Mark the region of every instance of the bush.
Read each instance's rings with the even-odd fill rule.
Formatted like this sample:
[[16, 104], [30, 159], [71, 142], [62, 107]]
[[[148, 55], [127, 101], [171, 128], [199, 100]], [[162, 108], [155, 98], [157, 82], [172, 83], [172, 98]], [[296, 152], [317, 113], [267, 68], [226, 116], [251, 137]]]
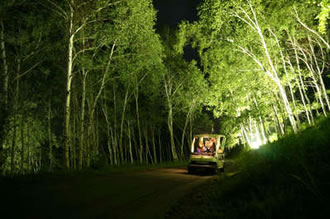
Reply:
[[[330, 213], [330, 141], [330, 120], [322, 120], [315, 127], [307, 129], [296, 135], [290, 135], [276, 142], [261, 147], [259, 150], [242, 152], [240, 156], [237, 160], [239, 174], [232, 177], [227, 177], [221, 178], [220, 183], [215, 183], [208, 192], [202, 192], [203, 202], [198, 208], [189, 213], [189, 218], [306, 218], [328, 218]], [[182, 208], [177, 205], [172, 211], [171, 217], [178, 215], [182, 218], [187, 218], [186, 209]], [[202, 199], [195, 199], [197, 202]], [[194, 203], [189, 203], [189, 205], [194, 205]]]

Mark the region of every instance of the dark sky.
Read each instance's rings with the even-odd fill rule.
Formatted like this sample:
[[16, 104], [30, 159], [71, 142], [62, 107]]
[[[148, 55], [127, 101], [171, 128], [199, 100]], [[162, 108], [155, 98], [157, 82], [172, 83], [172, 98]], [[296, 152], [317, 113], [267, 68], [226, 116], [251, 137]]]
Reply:
[[162, 26], [163, 25], [168, 25], [172, 28], [174, 28], [183, 20], [187, 20], [192, 21], [197, 19], [197, 13], [196, 8], [201, 0], [154, 0], [154, 5], [157, 11], [158, 11], [157, 16], [158, 17], [157, 26], [158, 28]]
[[[172, 28], [176, 28], [179, 23], [184, 20], [191, 21], [197, 20], [197, 6], [200, 4], [201, 0], [153, 0], [154, 6], [158, 12], [157, 15], [157, 22], [156, 29], [161, 30], [162, 26], [167, 25]], [[184, 57], [187, 61], [191, 61], [193, 58], [199, 62], [199, 57], [196, 50], [187, 45], [184, 49]]]

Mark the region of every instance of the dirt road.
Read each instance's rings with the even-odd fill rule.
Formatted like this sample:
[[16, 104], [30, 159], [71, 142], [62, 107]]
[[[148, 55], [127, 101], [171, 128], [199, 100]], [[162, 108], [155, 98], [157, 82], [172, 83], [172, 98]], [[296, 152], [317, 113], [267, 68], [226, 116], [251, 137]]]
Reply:
[[185, 168], [162, 168], [143, 171], [124, 173], [118, 173], [111, 175], [76, 176], [63, 179], [55, 178], [52, 181], [11, 184], [6, 187], [10, 188], [3, 192], [3, 184], [0, 192], [1, 200], [1, 211], [0, 215], [4, 215], [8, 218], [45, 218], [109, 218], [113, 219], [120, 218], [145, 218], [143, 219], [153, 218], [162, 219], [169, 207], [185, 195], [191, 192], [198, 186], [203, 184], [215, 177], [208, 175], [188, 175]]

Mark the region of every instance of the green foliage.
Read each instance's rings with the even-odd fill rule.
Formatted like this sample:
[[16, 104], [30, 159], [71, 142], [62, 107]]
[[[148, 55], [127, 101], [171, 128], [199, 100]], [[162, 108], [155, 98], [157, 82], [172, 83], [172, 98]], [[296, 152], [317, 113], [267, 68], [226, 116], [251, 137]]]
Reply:
[[[190, 143], [189, 136], [204, 129], [211, 130], [214, 125], [213, 119], [220, 118], [220, 132], [226, 133], [229, 147], [241, 142], [245, 131], [250, 135], [264, 129], [264, 134], [269, 141], [272, 136], [282, 136], [281, 128], [290, 133], [288, 117], [276, 83], [280, 83], [287, 93], [293, 91], [289, 105], [294, 109], [295, 119], [300, 118], [304, 124], [307, 106], [302, 103], [300, 91], [306, 92], [305, 96], [310, 98], [310, 108], [313, 114], [319, 113], [321, 105], [313, 86], [321, 82], [316, 70], [321, 68], [326, 75], [329, 67], [327, 60], [328, 55], [320, 39], [309, 32], [297, 21], [298, 16], [301, 21], [312, 29], [327, 27], [328, 1], [324, 0], [320, 3], [308, 1], [254, 1], [204, 0], [198, 9], [199, 21], [192, 23], [183, 21], [176, 30], [165, 29], [160, 36], [155, 32], [156, 14], [152, 0], [100, 1], [71, 1], [59, 1], [17, 0], [4, 2], [0, 7], [0, 20], [5, 24], [1, 28], [4, 34], [1, 44], [6, 57], [1, 54], [1, 83], [5, 77], [2, 73], [7, 62], [8, 68], [8, 91], [0, 90], [1, 104], [6, 104], [1, 98], [8, 95], [9, 101], [1, 110], [0, 145], [6, 148], [0, 154], [6, 162], [0, 164], [8, 172], [11, 168], [10, 159], [15, 159], [14, 172], [26, 172], [33, 169], [60, 167], [62, 148], [57, 146], [69, 138], [69, 149], [70, 165], [77, 168], [79, 159], [83, 159], [82, 166], [91, 167], [101, 167], [108, 163], [114, 164], [125, 163], [139, 159], [147, 163], [163, 156], [169, 159], [169, 131], [163, 131], [171, 124], [177, 151], [188, 151], [183, 148]], [[71, 89], [69, 131], [63, 137], [65, 99], [67, 95], [68, 50], [70, 37], [73, 37], [72, 85]], [[280, 81], [275, 81], [269, 77], [268, 72], [274, 73], [260, 37], [261, 32]], [[185, 61], [184, 50], [190, 46], [198, 52], [200, 60]], [[260, 28], [259, 33], [247, 23], [254, 13], [253, 8], [256, 14]], [[30, 141], [34, 145], [31, 153], [22, 152], [25, 144]], [[74, 32], [69, 32], [71, 7], [73, 11], [72, 27]], [[31, 135], [30, 139], [20, 137], [20, 130]], [[300, 88], [298, 75], [305, 84], [305, 89]], [[48, 141], [52, 141], [56, 147], [52, 150]], [[26, 131], [28, 125], [35, 128], [30, 132]], [[34, 159], [34, 164], [22, 161]], [[142, 149], [143, 158], [138, 157]], [[317, 14], [319, 23], [315, 22]]]
[[[4, 152], [7, 156], [5, 161], [3, 165], [4, 174], [20, 174], [35, 173], [39, 172], [42, 165], [42, 153], [45, 152], [42, 147], [44, 147], [48, 142], [48, 136], [47, 129], [44, 123], [36, 118], [30, 115], [29, 116], [18, 114], [11, 117], [9, 123], [7, 127], [7, 133], [3, 146]], [[56, 136], [52, 133], [52, 140], [54, 146], [58, 147]], [[14, 164], [12, 167], [11, 153], [14, 153]], [[10, 169], [13, 167], [15, 169]]]
[[330, 202], [329, 197], [330, 192], [328, 187], [330, 166], [329, 160], [330, 150], [329, 146], [330, 142], [329, 134], [330, 128], [330, 119], [323, 119], [317, 123], [315, 127], [307, 129], [297, 135], [289, 136], [271, 144], [265, 145], [256, 151], [246, 151], [242, 153], [236, 162], [236, 168], [231, 171], [238, 171], [235, 175], [228, 173], [221, 176], [220, 181], [209, 186], [197, 191], [190, 197], [188, 206], [191, 211], [186, 211], [185, 207], [179, 203], [172, 211], [171, 217], [176, 217], [183, 214], [183, 218], [238, 218], [242, 217], [255, 218], [307, 218], [314, 217], [325, 218], [329, 213], [328, 206]]
[[325, 34], [327, 33], [327, 27], [330, 25], [328, 24], [330, 9], [330, 4], [329, 0], [322, 0], [320, 3], [321, 11], [316, 18], [319, 19], [319, 23], [318, 30], [320, 33]]
[[165, 79], [164, 83], [165, 83], [172, 87], [173, 92], [171, 100], [175, 108], [176, 113], [188, 113], [190, 110], [192, 115], [193, 114], [197, 113], [201, 110], [202, 104], [207, 96], [208, 92], [207, 83], [204, 78], [203, 74], [199, 68], [195, 59], [190, 62], [183, 59], [180, 43], [180, 32], [174, 31], [167, 28], [163, 30], [162, 36], [164, 44], [164, 50], [166, 57], [164, 58], [165, 70]]
[[[309, 36], [302, 24], [297, 21], [298, 17], [304, 23], [312, 29], [317, 28], [314, 20], [319, 10], [316, 2], [294, 1], [275, 1], [271, 2], [259, 1], [215, 1], [204, 1], [198, 9], [199, 21], [194, 23], [182, 22], [180, 26], [179, 36], [178, 51], [182, 52], [184, 47], [190, 44], [199, 51], [200, 58], [204, 74], [208, 75], [207, 80], [210, 84], [210, 92], [204, 102], [208, 110], [212, 111], [215, 117], [226, 117], [226, 124], [236, 131], [228, 133], [230, 139], [236, 139], [243, 136], [242, 125], [251, 134], [264, 129], [266, 139], [275, 131], [280, 136], [280, 127], [285, 132], [290, 132], [288, 114], [288, 110], [293, 112], [296, 118], [306, 118], [307, 107], [316, 110], [320, 108], [318, 96], [312, 97], [310, 106], [302, 105], [302, 92], [300, 76], [304, 84], [304, 89], [309, 97], [313, 92], [308, 84], [311, 77], [318, 77], [315, 72], [311, 72], [313, 67], [322, 65], [311, 60], [301, 60], [303, 48], [313, 49], [307, 44]], [[286, 105], [280, 87], [284, 88], [289, 99], [290, 103]], [[327, 63], [326, 58], [319, 53], [315, 55]], [[255, 120], [259, 124], [258, 127], [251, 127]], [[292, 38], [297, 39], [298, 43], [293, 44]], [[315, 51], [319, 51], [319, 45], [314, 47]], [[299, 50], [295, 58], [294, 49]], [[308, 55], [315, 52], [309, 50]], [[245, 142], [249, 140], [243, 137]]]

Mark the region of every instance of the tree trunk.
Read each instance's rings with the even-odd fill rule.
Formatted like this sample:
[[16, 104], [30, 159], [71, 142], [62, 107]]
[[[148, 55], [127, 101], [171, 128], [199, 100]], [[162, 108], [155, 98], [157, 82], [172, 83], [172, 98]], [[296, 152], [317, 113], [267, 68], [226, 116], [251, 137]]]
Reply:
[[20, 135], [21, 139], [21, 161], [20, 172], [24, 174], [25, 170], [24, 172], [24, 164], [25, 160], [24, 157], [25, 149], [24, 132], [24, 128], [25, 124], [24, 123], [24, 119], [23, 115], [21, 115], [21, 120], [20, 118], [21, 122], [20, 127], [21, 134], [20, 132], [21, 136]]
[[327, 90], [326, 89], [323, 81], [322, 74], [323, 73], [319, 66], [314, 50], [310, 37], [308, 36], [309, 43], [311, 52], [312, 60], [313, 61], [314, 61], [317, 71], [316, 70], [319, 80], [319, 84], [320, 82], [321, 87], [320, 89], [322, 90], [324, 98], [326, 101], [327, 106], [329, 111], [330, 111], [330, 106], [329, 99], [327, 94]]
[[173, 160], [176, 161], [178, 160], [174, 138], [173, 127], [173, 114], [172, 95], [173, 95], [172, 90], [172, 82], [170, 77], [168, 78], [167, 79], [164, 75], [164, 84], [167, 101], [168, 110], [168, 114], [167, 123], [170, 136], [170, 145], [172, 157]]
[[320, 89], [316, 79], [313, 73], [311, 74], [313, 81], [314, 86], [316, 89], [316, 93], [318, 97], [319, 101], [319, 102], [321, 105], [322, 110], [325, 117], [327, 117], [327, 113], [323, 102], [322, 93], [321, 89]]
[[291, 96], [292, 101], [294, 108], [294, 116], [296, 117], [297, 121], [297, 125], [299, 128], [300, 124], [300, 121], [299, 116], [297, 112], [296, 104], [295, 99], [293, 92], [293, 91], [289, 76], [288, 75], [286, 63], [280, 44], [276, 35], [271, 29], [270, 31], [274, 37], [276, 41], [277, 45], [279, 49], [282, 62], [283, 67], [287, 81]]
[[189, 138], [188, 143], [189, 141], [189, 147], [193, 146], [192, 145], [193, 137], [193, 120], [192, 115], [190, 115], [189, 120]]
[[245, 137], [244, 131], [241, 123], [240, 128], [241, 138], [241, 142], [244, 146], [245, 147], [246, 147], [247, 141]]
[[281, 102], [280, 104], [280, 99], [276, 92], [274, 92], [274, 96], [276, 101], [275, 100], [275, 104], [276, 102], [279, 110], [279, 115], [281, 116], [282, 120], [282, 127], [285, 134], [286, 132], [286, 123], [285, 125], [286, 117], [286, 113], [285, 115], [286, 110], [284, 113], [282, 106]]
[[261, 134], [263, 138], [263, 143], [269, 142], [268, 135], [267, 136], [265, 127], [264, 122], [261, 116], [259, 116], [259, 120], [260, 124], [259, 125], [261, 128]]
[[[86, 94], [86, 83], [88, 72], [83, 66], [81, 71], [82, 77], [82, 86], [81, 99], [82, 97], [81, 103], [81, 107], [80, 124], [80, 128], [79, 147], [79, 163], [78, 165], [79, 169], [82, 169], [83, 165], [83, 159], [85, 139], [85, 114]], [[85, 40], [85, 36], [83, 31], [82, 38], [82, 49], [85, 50], [86, 45]], [[86, 52], [83, 52], [83, 56], [84, 54]]]
[[[114, 42], [111, 49], [105, 70], [103, 73], [103, 74], [100, 87], [98, 91], [94, 100], [90, 106], [91, 108], [90, 110], [89, 121], [87, 129], [87, 135], [89, 140], [90, 140], [92, 136], [90, 135], [93, 133], [94, 135], [93, 146], [94, 147], [90, 148], [90, 152], [94, 152], [97, 150], [97, 146], [98, 142], [96, 138], [97, 138], [95, 131], [96, 127], [94, 127], [94, 132], [91, 131], [93, 131], [93, 127], [92, 124], [96, 125], [94, 124], [96, 123], [92, 120], [95, 120], [95, 113], [97, 104], [100, 97], [105, 87], [105, 85], [108, 73], [110, 69], [110, 66], [114, 52], [115, 46], [116, 46], [115, 42]], [[89, 167], [90, 163], [90, 159], [87, 160], [89, 161], [87, 166]], [[121, 154], [122, 156], [122, 152], [121, 150]], [[91, 146], [91, 144], [88, 145]], [[91, 156], [89, 155], [88, 155], [89, 157]]]
[[189, 112], [188, 112], [186, 117], [184, 127], [182, 132], [181, 143], [180, 157], [183, 161], [185, 159], [184, 156], [184, 143], [186, 128], [189, 122]]
[[311, 107], [311, 103], [308, 97], [305, 87], [301, 72], [300, 65], [300, 63], [297, 49], [299, 49], [302, 53], [305, 58], [307, 58], [305, 54], [302, 49], [301, 49], [297, 43], [296, 39], [293, 37], [289, 36], [293, 46], [295, 54], [296, 62], [299, 76], [300, 84], [302, 89], [303, 95], [304, 93], [304, 98], [307, 102], [308, 106], [308, 111], [310, 116], [311, 122], [311, 124], [314, 124], [314, 119]]
[[1, 32], [0, 33], [1, 46], [3, 65], [3, 83], [4, 99], [5, 109], [7, 108], [8, 100], [8, 88], [9, 78], [7, 61], [6, 52], [5, 41], [4, 26], [3, 21], [4, 20], [0, 19]]
[[111, 133], [113, 145], [114, 155], [115, 164], [118, 165], [119, 162], [118, 157], [119, 157], [118, 154], [117, 146], [118, 148], [117, 139], [117, 109], [116, 94], [115, 85], [113, 85], [113, 101], [114, 107], [113, 105], [114, 113], [114, 125], [112, 130], [111, 128]]
[[74, 10], [73, 8], [72, 8], [74, 4], [74, 0], [71, 0], [70, 12], [69, 25], [69, 34], [70, 36], [68, 46], [68, 55], [67, 70], [67, 74], [66, 95], [65, 116], [65, 125], [64, 142], [65, 164], [65, 168], [70, 168], [70, 164], [69, 149], [71, 146], [70, 141], [71, 137], [70, 130], [70, 125], [71, 105], [70, 107], [71, 99], [71, 94], [72, 80], [73, 74], [72, 76], [73, 60], [74, 38], [75, 36], [73, 28]]
[[[1, 115], [0, 118], [1, 118], [0, 123], [0, 166], [4, 165], [2, 163], [5, 158], [1, 157], [3, 156], [2, 149], [3, 151], [3, 142], [5, 134], [5, 130], [8, 120], [8, 86], [9, 78], [7, 61], [6, 52], [5, 42], [4, 25], [2, 19], [0, 19], [0, 28], [1, 26], [0, 39], [1, 53], [3, 64], [3, 86], [2, 84], [3, 92], [3, 96], [0, 96], [0, 105], [1, 103], [0, 110]], [[0, 174], [1, 172], [3, 170], [0, 170]]]
[[134, 162], [132, 148], [131, 132], [131, 129], [130, 122], [128, 119], [127, 123], [128, 135], [129, 143], [129, 147], [130, 163], [133, 164], [134, 164]]
[[181, 153], [180, 158], [184, 160], [185, 159], [184, 154], [184, 137], [186, 133], [186, 129], [188, 125], [189, 121], [189, 119], [193, 110], [195, 104], [195, 100], [193, 100], [191, 106], [190, 104], [189, 110], [186, 117], [184, 126], [182, 134], [181, 143]]
[[52, 114], [51, 109], [51, 97], [49, 97], [48, 106], [48, 116], [47, 121], [48, 119], [48, 134], [49, 150], [48, 156], [49, 162], [49, 170], [50, 172], [53, 168], [53, 143], [52, 138], [51, 121]]
[[[253, 29], [255, 31], [256, 31], [262, 44], [264, 52], [267, 58], [268, 65], [269, 65], [271, 69], [271, 73], [267, 70], [265, 70], [266, 74], [273, 80], [279, 89], [281, 97], [282, 97], [285, 109], [286, 109], [290, 123], [293, 129], [293, 132], [296, 133], [298, 131], [296, 122], [291, 108], [284, 88], [282, 85], [272, 59], [269, 52], [268, 47], [257, 18], [256, 12], [253, 7], [251, 3], [252, 2], [249, 2], [251, 13], [252, 11], [253, 17], [253, 18], [249, 16], [247, 12], [242, 9], [250, 22], [246, 21], [248, 20], [242, 19], [239, 15], [235, 15], [239, 18], [244, 22], [249, 24]], [[264, 67], [258, 60], [258, 65], [261, 65], [264, 70]], [[254, 56], [254, 59], [256, 62], [255, 58]]]
[[251, 142], [247, 132], [246, 131], [244, 122], [242, 125], [241, 123], [241, 130], [245, 139], [245, 140], [249, 146], [250, 144], [251, 146]]
[[[301, 85], [302, 79], [300, 82], [301, 76], [299, 64], [299, 61], [297, 64], [299, 73], [298, 77], [296, 74], [295, 77], [296, 83], [297, 83], [300, 96], [301, 100], [303, 104], [305, 113], [307, 118], [308, 123], [309, 125], [313, 124], [311, 122], [310, 113], [307, 107], [303, 91], [302, 90], [303, 85]], [[294, 74], [295, 72], [295, 71], [294, 67], [293, 67], [291, 62], [289, 58], [288, 60], [288, 64], [289, 64], [291, 69]]]
[[277, 123], [278, 127], [280, 131], [280, 135], [283, 136], [284, 135], [284, 131], [280, 121], [279, 118], [277, 110], [275, 105], [273, 104], [272, 103], [273, 110], [275, 114], [274, 113]]
[[110, 132], [110, 124], [108, 116], [108, 112], [107, 107], [105, 102], [102, 106], [102, 108], [106, 124], [107, 133], [106, 131], [107, 139], [107, 144], [109, 155], [109, 159], [110, 165], [113, 165], [114, 163], [113, 151], [111, 143], [112, 141], [110, 140], [112, 140]]
[[79, 169], [82, 169], [83, 165], [84, 143], [85, 145], [85, 112], [86, 94], [86, 80], [87, 74], [85, 71], [85, 69], [83, 69], [82, 72], [83, 75], [81, 76], [83, 77], [82, 84], [82, 94], [81, 107], [80, 126], [80, 131], [79, 154]]
[[153, 128], [151, 132], [152, 132], [152, 138], [153, 152], [153, 157], [154, 163], [158, 164], [156, 163], [158, 163], [157, 158], [156, 148], [155, 139], [155, 128]]
[[159, 129], [158, 137], [159, 151], [159, 162], [161, 163], [163, 161], [162, 156], [162, 151], [161, 136], [161, 132]]
[[327, 49], [330, 49], [330, 44], [316, 31], [310, 28], [304, 23], [301, 20], [298, 15], [297, 11], [295, 11], [296, 13], [296, 18], [297, 20], [305, 29], [314, 34], [326, 45]]
[[132, 125], [132, 129], [131, 136], [132, 134], [133, 145], [135, 146], [134, 149], [136, 150], [134, 150], [136, 158], [139, 159], [139, 153], [138, 148], [139, 144], [137, 143], [135, 133], [134, 128]]
[[[77, 130], [77, 126], [78, 114], [74, 114], [73, 120], [72, 131], [72, 138], [71, 142], [72, 142], [70, 149], [71, 147], [71, 153], [70, 151], [71, 157], [71, 162], [70, 166], [76, 169], [76, 149], [77, 149], [76, 145]], [[77, 97], [75, 97], [75, 109], [76, 109], [78, 105], [77, 101], [78, 103]]]
[[259, 106], [258, 102], [254, 94], [253, 98], [256, 108], [258, 112], [258, 115], [261, 127], [260, 131], [263, 138], [263, 141], [262, 142], [264, 143], [269, 141], [268, 137], [265, 132], [265, 127], [261, 112]]
[[[32, 171], [31, 160], [30, 152], [31, 136], [31, 129], [29, 128], [27, 128], [27, 169], [30, 173]], [[27, 124], [28, 122], [27, 126], [30, 127], [28, 126], [30, 125], [28, 121]]]
[[[308, 58], [306, 54], [303, 49], [299, 47], [299, 49], [304, 58], [302, 60], [305, 64], [310, 73], [310, 75], [312, 79], [312, 84], [313, 82], [315, 89], [316, 87], [316, 93], [318, 97], [324, 115], [327, 117], [327, 113], [324, 105], [322, 96], [322, 92], [318, 84], [318, 82], [315, 76], [317, 74], [313, 68], [313, 64], [308, 62]], [[313, 62], [313, 59], [311, 54], [309, 54], [310, 58], [310, 61]]]
[[137, 124], [139, 139], [139, 145], [140, 147], [139, 152], [139, 157], [141, 165], [143, 162], [143, 148], [142, 137], [140, 125], [139, 106], [138, 108], [138, 88], [137, 86], [136, 91], [134, 94], [135, 98], [136, 114], [137, 120]]
[[121, 119], [120, 130], [119, 146], [121, 158], [122, 162], [124, 160], [123, 155], [123, 130], [125, 115], [126, 108], [128, 100], [128, 95], [129, 87], [128, 87], [125, 94], [123, 107]]
[[113, 127], [110, 127], [110, 131], [112, 142], [111, 140], [112, 144], [113, 154], [114, 164], [117, 165], [118, 165], [118, 159], [117, 146], [115, 138], [114, 134], [115, 136], [115, 134], [112, 128]]
[[173, 160], [176, 161], [178, 160], [174, 138], [173, 127], [173, 115], [172, 106], [170, 102], [168, 108], [169, 106], [168, 119], [168, 127], [170, 135], [170, 141], [172, 156]]
[[276, 83], [279, 89], [280, 93], [281, 96], [284, 104], [285, 109], [288, 115], [289, 120], [294, 133], [297, 133], [298, 129], [297, 130], [297, 125], [295, 119], [293, 115], [293, 113], [288, 100], [285, 90], [281, 84], [279, 78], [278, 80], [277, 72], [276, 75], [276, 79], [277, 77]]
[[17, 125], [18, 112], [19, 96], [19, 77], [18, 77], [20, 73], [20, 67], [21, 62], [19, 58], [17, 60], [17, 68], [16, 72], [17, 76], [16, 83], [16, 91], [14, 105], [14, 115], [13, 124], [14, 128], [13, 133], [13, 137], [11, 149], [11, 174], [14, 174], [15, 170], [15, 155], [16, 145]]
[[94, 121], [92, 117], [91, 116], [92, 106], [93, 100], [90, 99], [94, 97], [91, 94], [88, 99], [87, 97], [88, 115], [88, 121], [86, 138], [86, 148], [85, 146], [86, 152], [86, 164], [87, 168], [89, 168], [91, 164], [91, 159], [92, 145], [91, 147], [92, 141], [92, 128], [93, 124], [92, 124]]
[[[148, 165], [149, 161], [150, 158], [151, 163], [154, 164], [150, 151], [149, 144], [148, 128], [147, 124], [146, 127], [144, 130], [145, 130], [144, 133], [145, 139], [146, 155], [146, 162]], [[148, 155], [149, 157], [149, 158], [148, 160]]]

